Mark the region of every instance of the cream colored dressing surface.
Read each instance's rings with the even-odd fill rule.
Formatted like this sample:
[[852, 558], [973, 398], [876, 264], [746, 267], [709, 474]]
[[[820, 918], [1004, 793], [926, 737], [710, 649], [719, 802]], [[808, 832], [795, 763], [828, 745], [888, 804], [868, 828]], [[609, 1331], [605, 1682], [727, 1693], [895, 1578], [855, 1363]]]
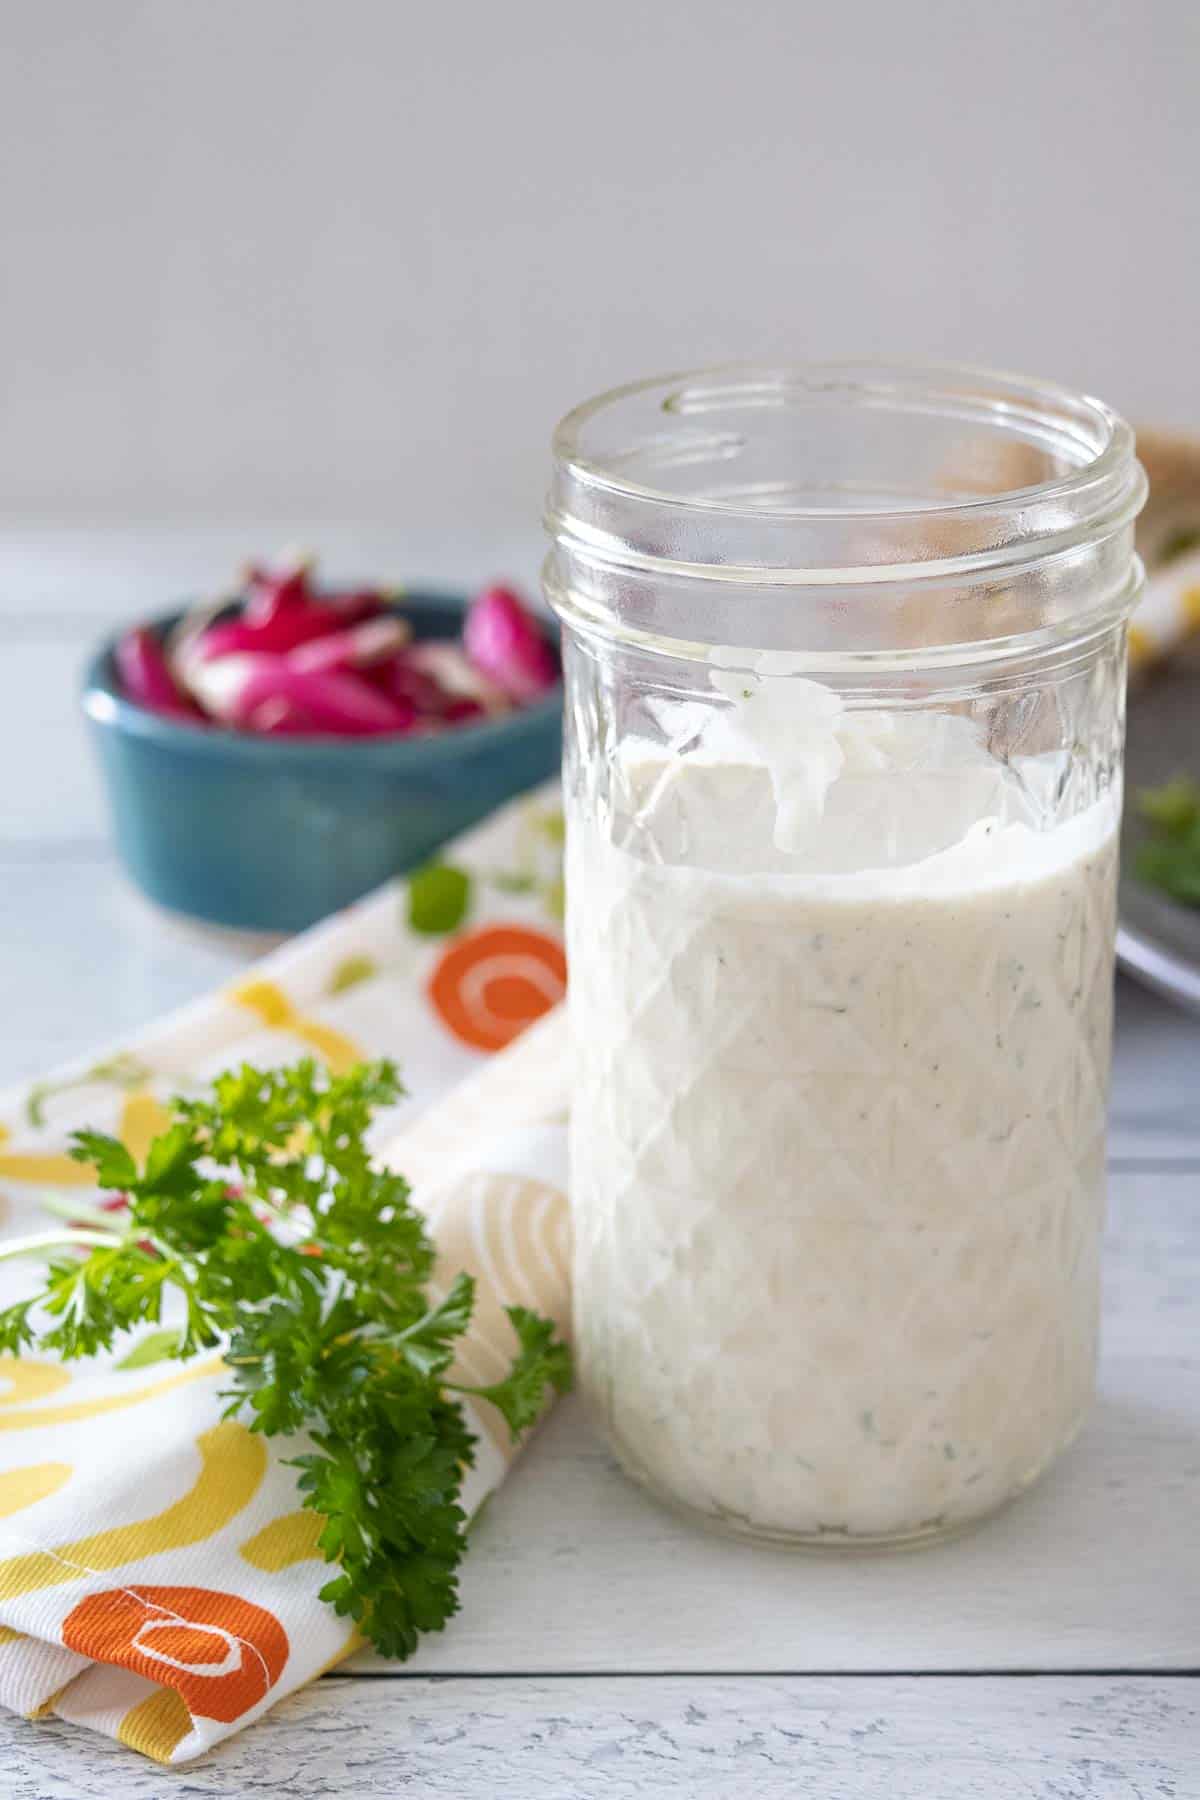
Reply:
[[1092, 1388], [1098, 1308], [1118, 800], [1110, 795], [1048, 831], [1032, 827], [1038, 770], [1016, 781], [960, 718], [841, 715], [819, 695], [812, 706], [811, 760], [772, 764], [769, 726], [723, 713], [684, 757], [632, 743], [614, 776], [619, 803], [608, 823], [575, 823], [569, 838], [570, 1001], [576, 1061], [572, 1103], [572, 1179], [580, 1369], [628, 1466], [667, 1497], [739, 1528], [786, 1537], [900, 1539], [948, 1530], [994, 1508], [1035, 1477], [1078, 1427]]

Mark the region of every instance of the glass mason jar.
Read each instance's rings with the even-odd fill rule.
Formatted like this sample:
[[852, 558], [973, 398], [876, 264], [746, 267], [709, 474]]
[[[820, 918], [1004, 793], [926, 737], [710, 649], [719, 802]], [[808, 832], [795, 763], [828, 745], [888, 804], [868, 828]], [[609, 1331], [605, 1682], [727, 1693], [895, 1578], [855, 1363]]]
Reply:
[[842, 365], [718, 369], [626, 387], [573, 411], [556, 435], [545, 589], [566, 627], [569, 1001], [574, 1059], [571, 1124], [579, 1372], [628, 1471], [669, 1502], [744, 1535], [805, 1544], [901, 1544], [942, 1536], [999, 1507], [1035, 1479], [1077, 1432], [1094, 1388], [1127, 623], [1140, 584], [1132, 527], [1146, 490], [1128, 427], [1101, 404], [1046, 385], [965, 369]]

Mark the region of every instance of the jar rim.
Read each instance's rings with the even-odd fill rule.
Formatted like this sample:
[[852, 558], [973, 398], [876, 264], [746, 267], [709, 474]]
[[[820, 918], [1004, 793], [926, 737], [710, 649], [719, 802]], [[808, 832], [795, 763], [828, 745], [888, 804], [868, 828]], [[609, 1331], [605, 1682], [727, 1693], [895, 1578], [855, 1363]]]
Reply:
[[[1144, 501], [1146, 486], [1129, 424], [1103, 402], [1056, 384], [963, 364], [870, 360], [782, 363], [729, 363], [629, 383], [585, 401], [562, 418], [552, 438], [556, 466], [545, 519], [552, 538], [590, 562], [679, 573], [691, 579], [748, 580], [793, 586], [962, 578], [1061, 554], [1128, 528]], [[731, 469], [747, 451], [746, 418], [789, 410], [834, 418], [837, 408], [871, 414], [902, 446], [904, 418], [971, 428], [973, 453], [995, 454], [993, 475], [974, 491], [896, 493], [837, 491], [837, 500], [768, 481], [716, 490], [701, 483], [717, 468]], [[1004, 467], [1020, 465], [1022, 451], [1029, 468], [1045, 466], [1039, 479], [1005, 482]], [[684, 476], [674, 483], [646, 477], [656, 469]]]

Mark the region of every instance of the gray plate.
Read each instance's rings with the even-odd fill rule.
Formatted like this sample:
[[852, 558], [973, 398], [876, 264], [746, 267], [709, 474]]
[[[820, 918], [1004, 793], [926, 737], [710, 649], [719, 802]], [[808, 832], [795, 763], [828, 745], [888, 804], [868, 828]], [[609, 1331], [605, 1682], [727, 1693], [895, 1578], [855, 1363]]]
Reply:
[[1200, 1013], [1200, 910], [1182, 907], [1136, 879], [1133, 873], [1133, 851], [1145, 832], [1136, 807], [1136, 793], [1142, 788], [1158, 785], [1183, 772], [1200, 778], [1200, 649], [1175, 654], [1164, 668], [1130, 690], [1126, 760], [1126, 814], [1122, 837], [1122, 872], [1119, 896], [1118, 958], [1124, 968], [1146, 984]]

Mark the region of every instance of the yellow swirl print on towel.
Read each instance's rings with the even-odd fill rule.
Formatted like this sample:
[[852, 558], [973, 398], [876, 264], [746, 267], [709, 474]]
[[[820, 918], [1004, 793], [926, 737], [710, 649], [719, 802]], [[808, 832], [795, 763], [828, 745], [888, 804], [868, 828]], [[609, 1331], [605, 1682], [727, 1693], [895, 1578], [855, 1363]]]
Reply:
[[[438, 855], [455, 873], [452, 911], [413, 905], [420, 879], [397, 881], [275, 952], [218, 992], [120, 1043], [104, 1046], [0, 1098], [0, 1240], [47, 1232], [98, 1204], [120, 1229], [121, 1201], [95, 1192], [95, 1171], [67, 1155], [72, 1133], [86, 1127], [118, 1136], [138, 1161], [163, 1122], [168, 1095], [199, 1091], [226, 1067], [284, 1065], [309, 1052], [340, 1074], [362, 1060], [388, 1056], [398, 1064], [407, 1097], [381, 1129], [382, 1160], [409, 1178], [438, 1246], [437, 1287], [465, 1267], [477, 1276], [477, 1317], [463, 1348], [463, 1373], [484, 1383], [500, 1373], [513, 1339], [504, 1306], [530, 1305], [565, 1326], [568, 1312], [566, 1199], [558, 1143], [567, 1107], [561, 1000], [566, 977], [561, 934], [561, 810], [550, 792], [519, 801]], [[0, 1358], [0, 1705], [103, 1733], [164, 1764], [190, 1760], [356, 1648], [358, 1633], [318, 1597], [330, 1574], [320, 1549], [321, 1518], [302, 1507], [290, 1456], [304, 1444], [274, 1446], [222, 1416], [226, 1371], [214, 1353], [174, 1363], [171, 1318], [106, 1356], [63, 1366], [47, 1356]], [[483, 1404], [467, 1408], [478, 1451], [462, 1497], [468, 1512], [478, 1509], [514, 1454], [503, 1421]], [[28, 1263], [0, 1263], [0, 1305], [23, 1298]], [[470, 1609], [450, 1626], [469, 1652]], [[471, 1554], [487, 1555], [485, 1528]]]
[[262, 1481], [268, 1464], [265, 1440], [234, 1421], [223, 1421], [196, 1439], [201, 1465], [192, 1487], [174, 1504], [141, 1520], [88, 1535], [44, 1551], [36, 1551], [0, 1562], [0, 1603], [32, 1591], [71, 1582], [80, 1574], [118, 1569], [143, 1557], [198, 1542], [215, 1535], [249, 1503]]
[[287, 1033], [318, 1053], [333, 1073], [343, 1073], [365, 1059], [368, 1053], [344, 1035], [317, 1020], [302, 1015], [277, 985], [261, 978], [239, 983], [227, 992], [231, 1001], [255, 1014], [268, 1029]]

